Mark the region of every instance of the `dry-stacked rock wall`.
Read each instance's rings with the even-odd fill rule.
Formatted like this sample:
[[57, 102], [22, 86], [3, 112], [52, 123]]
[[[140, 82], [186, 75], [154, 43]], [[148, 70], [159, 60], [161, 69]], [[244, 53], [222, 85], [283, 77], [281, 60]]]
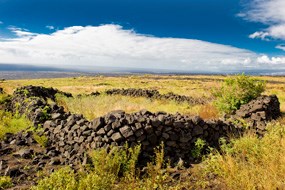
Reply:
[[[186, 162], [193, 161], [192, 151], [195, 147], [195, 143], [198, 138], [203, 139], [209, 146], [218, 147], [220, 138], [235, 135], [242, 133], [244, 129], [228, 121], [216, 120], [204, 120], [197, 116], [184, 116], [180, 114], [169, 114], [162, 112], [152, 113], [146, 110], [130, 114], [120, 111], [114, 111], [90, 121], [86, 120], [82, 115], [73, 114], [64, 112], [63, 108], [55, 104], [47, 104], [47, 98], [54, 99], [55, 94], [61, 92], [54, 89], [48, 89], [41, 87], [28, 86], [16, 91], [11, 101], [13, 110], [17, 110], [21, 114], [27, 114], [28, 118], [32, 120], [36, 127], [43, 126], [44, 131], [41, 133], [49, 137], [49, 144], [47, 148], [47, 155], [54, 156], [59, 156], [59, 159], [62, 164], [71, 164], [75, 165], [88, 163], [87, 150], [104, 147], [117, 146], [121, 146], [127, 143], [131, 146], [141, 144], [141, 162], [146, 161], [153, 152], [153, 148], [164, 142], [165, 148], [165, 156], [174, 162], [181, 158]], [[246, 117], [250, 118], [254, 120], [252, 127], [258, 131], [260, 128], [256, 121], [268, 121], [275, 118], [280, 114], [279, 103], [276, 96], [263, 96], [243, 107], [237, 112], [237, 116]]]
[[186, 102], [192, 105], [195, 104], [204, 104], [208, 101], [210, 101], [206, 98], [204, 97], [197, 99], [199, 98], [195, 98], [182, 95], [174, 94], [175, 93], [160, 94], [159, 91], [155, 90], [140, 89], [130, 88], [128, 89], [114, 89], [106, 90], [106, 92], [105, 93], [109, 95], [120, 95], [136, 97], [142, 97], [154, 99], [169, 100], [179, 102], [179, 103]]
[[241, 106], [239, 110], [237, 110], [235, 115], [231, 118], [238, 119], [242, 119], [248, 126], [248, 128], [253, 130], [258, 133], [256, 134], [262, 135], [264, 134], [266, 130], [266, 126], [269, 121], [277, 119], [280, 115], [280, 104], [278, 99], [276, 95], [273, 95], [269, 96], [261, 96], [256, 99], [251, 101], [247, 104]]

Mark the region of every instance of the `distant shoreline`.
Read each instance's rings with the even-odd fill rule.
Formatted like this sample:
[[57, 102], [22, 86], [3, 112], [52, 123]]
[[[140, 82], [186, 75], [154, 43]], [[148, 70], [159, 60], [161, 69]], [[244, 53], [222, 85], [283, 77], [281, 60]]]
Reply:
[[[29, 79], [60, 78], [78, 77], [83, 76], [91, 76], [89, 77], [102, 75], [105, 76], [114, 76], [112, 77], [120, 76], [141, 75], [148, 75], [146, 74], [155, 75], [159, 75], [164, 76], [171, 75], [176, 76], [174, 75], [181, 76], [183, 75], [188, 76], [186, 75], [192, 76], [196, 75], [215, 76], [223, 76], [236, 74], [239, 72], [233, 73], [229, 73], [225, 74], [221, 73], [161, 73], [139, 72], [77, 72], [51, 71], [0, 71], [0, 79], [11, 80]], [[263, 73], [245, 73], [247, 74], [257, 76], [264, 76], [279, 77], [283, 77], [285, 76], [285, 72], [281, 74], [267, 73], [269, 74]]]

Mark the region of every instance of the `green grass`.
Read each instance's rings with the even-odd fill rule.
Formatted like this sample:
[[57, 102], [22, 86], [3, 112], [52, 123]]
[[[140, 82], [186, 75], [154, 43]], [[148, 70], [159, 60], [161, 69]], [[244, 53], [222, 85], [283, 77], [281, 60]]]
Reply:
[[32, 126], [30, 121], [23, 116], [16, 116], [11, 114], [11, 113], [0, 110], [0, 139], [3, 139], [6, 133], [12, 133], [14, 134], [20, 131], [25, 130], [30, 127]]
[[8, 176], [0, 176], [0, 190], [5, 189], [6, 189], [12, 186], [12, 181], [10, 177]]

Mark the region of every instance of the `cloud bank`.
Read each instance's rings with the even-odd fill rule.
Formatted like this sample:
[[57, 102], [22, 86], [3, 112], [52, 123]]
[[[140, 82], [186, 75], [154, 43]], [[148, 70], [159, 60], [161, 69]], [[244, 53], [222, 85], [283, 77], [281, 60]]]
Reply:
[[49, 34], [40, 34], [31, 32], [27, 30], [15, 27], [10, 27], [10, 29], [17, 37], [0, 41], [0, 63], [22, 63], [47, 66], [51, 66], [61, 68], [69, 68], [87, 71], [96, 71], [96, 66], [111, 67], [144, 68], [147, 69], [166, 69], [175, 71], [196, 72], [213, 72], [236, 71], [243, 71], [261, 69], [285, 68], [285, 57], [269, 57], [265, 55], [259, 55], [248, 50], [236, 48], [231, 46], [218, 44], [192, 39], [164, 38], [160, 38], [152, 36], [139, 34], [132, 30], [126, 30], [118, 25], [103, 25], [99, 26], [73, 26], [62, 29]]
[[283, 0], [253, 0], [247, 4], [247, 8], [245, 13], [239, 15], [250, 21], [259, 22], [264, 24], [268, 26], [269, 27], [261, 31], [258, 31], [254, 33], [249, 36], [251, 38], [259, 38], [263, 40], [277, 39], [281, 40], [285, 40], [285, 1]]

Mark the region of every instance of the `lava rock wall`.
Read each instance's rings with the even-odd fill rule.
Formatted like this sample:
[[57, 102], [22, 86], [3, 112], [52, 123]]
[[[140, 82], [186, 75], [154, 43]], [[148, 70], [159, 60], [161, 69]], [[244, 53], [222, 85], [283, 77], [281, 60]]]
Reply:
[[[21, 114], [26, 114], [36, 127], [40, 126], [44, 129], [41, 135], [46, 135], [49, 140], [46, 154], [54, 157], [57, 156], [62, 164], [69, 164], [73, 165], [86, 164], [88, 161], [87, 151], [92, 149], [103, 148], [107, 148], [111, 146], [122, 146], [127, 143], [131, 146], [141, 144], [141, 162], [147, 161], [153, 154], [153, 149], [158, 146], [163, 142], [165, 150], [165, 156], [173, 162], [183, 159], [186, 163], [190, 163], [194, 160], [192, 152], [195, 148], [195, 143], [198, 138], [202, 139], [210, 146], [215, 147], [219, 147], [219, 140], [221, 137], [228, 138], [229, 136], [242, 134], [245, 129], [240, 126], [236, 126], [235, 122], [218, 120], [204, 120], [197, 116], [186, 116], [179, 114], [170, 114], [163, 112], [152, 113], [146, 110], [142, 110], [138, 112], [130, 114], [120, 110], [114, 111], [90, 121], [86, 120], [82, 115], [72, 114], [64, 111], [62, 107], [54, 103], [48, 105], [47, 98], [55, 100], [55, 94], [61, 92], [57, 90], [40, 87], [28, 86], [16, 90], [11, 102], [11, 108]], [[279, 102], [277, 96], [262, 96], [255, 100], [251, 101], [249, 104], [242, 106], [235, 116], [235, 118], [245, 118], [252, 126], [250, 127], [258, 132], [260, 131], [260, 122], [266, 123], [271, 120], [277, 118], [280, 114]], [[149, 90], [142, 93], [147, 95]], [[64, 94], [70, 96], [70, 94]]]

